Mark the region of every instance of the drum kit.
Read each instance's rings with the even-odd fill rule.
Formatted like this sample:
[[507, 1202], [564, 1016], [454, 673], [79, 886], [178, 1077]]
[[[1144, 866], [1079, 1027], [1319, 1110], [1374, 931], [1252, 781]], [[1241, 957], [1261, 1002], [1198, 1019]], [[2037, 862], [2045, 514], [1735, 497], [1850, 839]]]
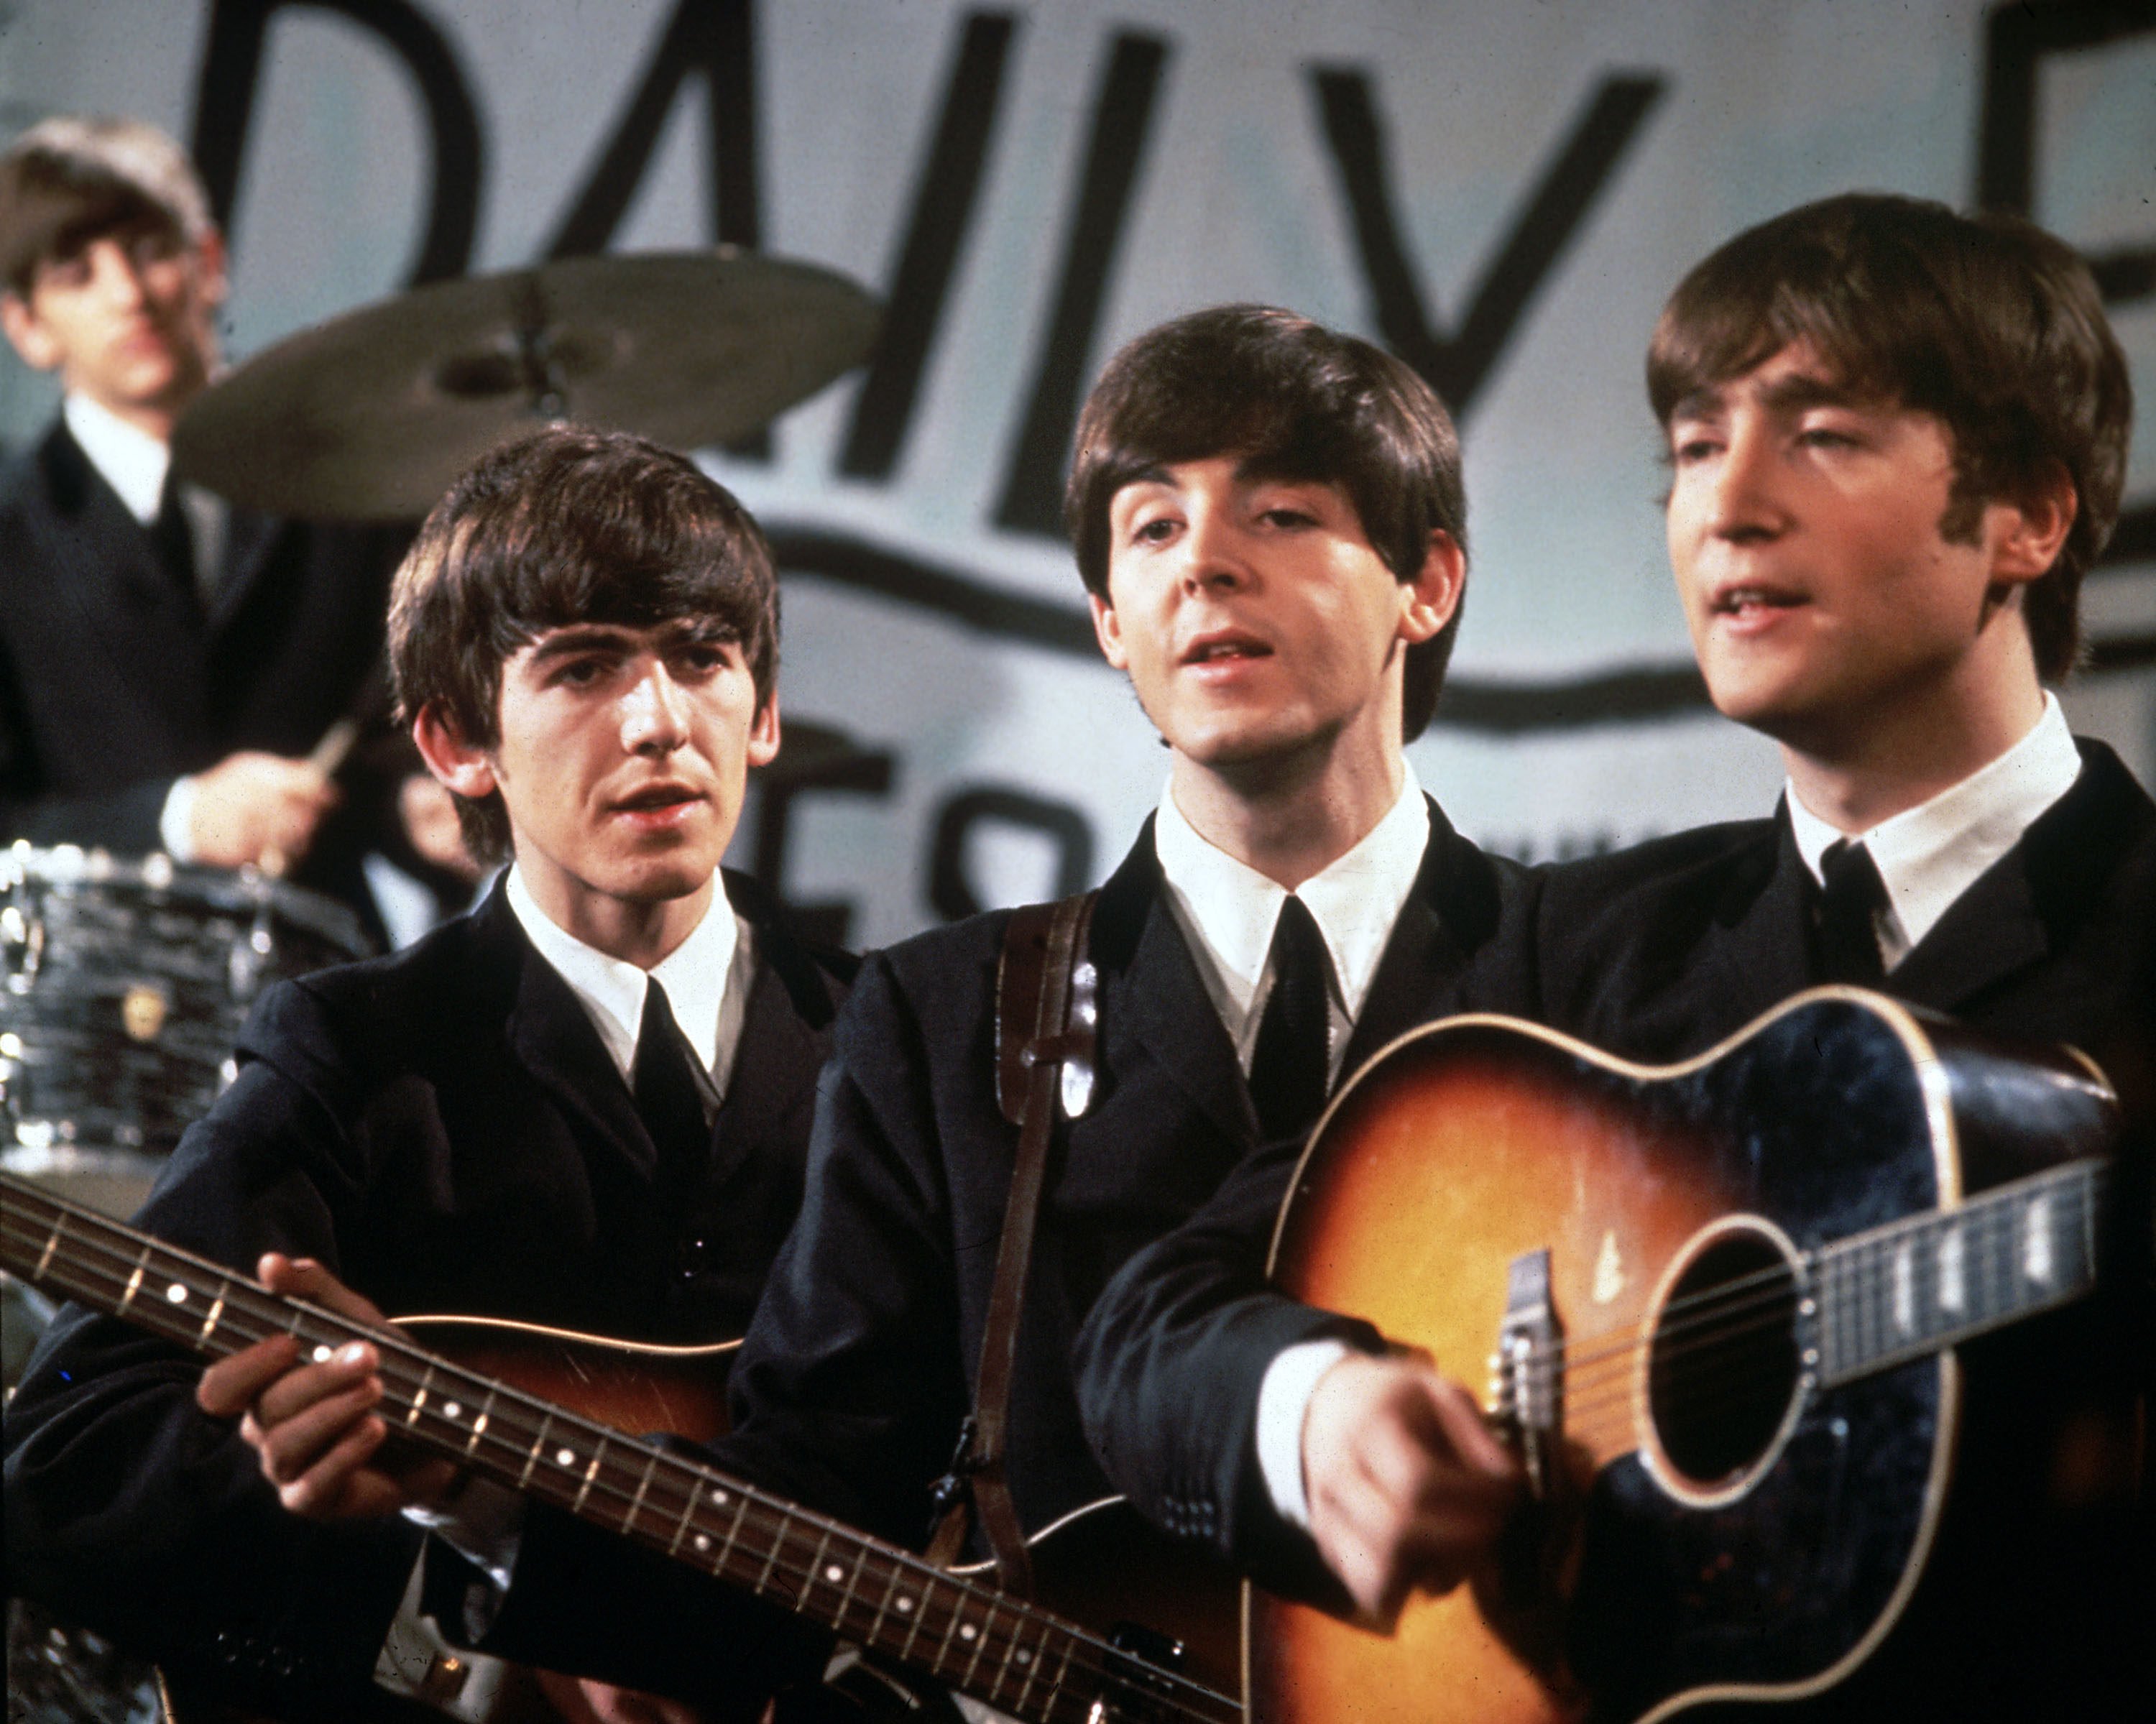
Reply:
[[[626, 430], [687, 450], [741, 439], [865, 358], [877, 331], [878, 305], [862, 288], [822, 267], [721, 247], [711, 251], [574, 259], [417, 289], [296, 334], [225, 374], [182, 415], [173, 443], [174, 471], [244, 506], [304, 519], [417, 520], [470, 462], [501, 441], [551, 421]], [[0, 849], [0, 1168], [48, 1180], [77, 1198], [124, 1216], [137, 1207], [182, 1134], [234, 1078], [234, 1041], [256, 997], [273, 983], [366, 954], [366, 940], [349, 909], [251, 868], [231, 872], [65, 846], [17, 844]], [[8, 1621], [8, 1718], [154, 1719], [164, 1715], [150, 1673], [91, 1636], [14, 1601]], [[9, 1388], [47, 1311], [33, 1290], [2, 1277]]]

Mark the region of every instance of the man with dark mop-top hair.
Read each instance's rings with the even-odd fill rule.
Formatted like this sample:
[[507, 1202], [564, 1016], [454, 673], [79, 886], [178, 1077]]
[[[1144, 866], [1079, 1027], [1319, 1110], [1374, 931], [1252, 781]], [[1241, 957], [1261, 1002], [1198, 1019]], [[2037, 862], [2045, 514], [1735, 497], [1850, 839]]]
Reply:
[[[1194, 1210], [1258, 1144], [1306, 1132], [1339, 1074], [1410, 1024], [1473, 1002], [1521, 1009], [1502, 983], [1532, 907], [1526, 876], [1460, 839], [1418, 788], [1402, 747], [1430, 718], [1458, 618], [1466, 568], [1457, 440], [1440, 404], [1409, 367], [1371, 346], [1276, 309], [1229, 305], [1182, 316], [1131, 343], [1111, 361], [1081, 415], [1065, 511], [1101, 644], [1169, 749], [1168, 784], [1157, 813], [1099, 895], [1086, 953], [1097, 976], [1094, 1101], [1079, 1119], [1058, 1121], [1015, 1342], [1004, 1471], [1019, 1524], [1033, 1533], [1110, 1490], [1081, 1432], [1068, 1349], [1096, 1292], [1124, 1260]], [[919, 1547], [973, 1399], [1018, 1134], [997, 1106], [996, 993], [1007, 911], [921, 936], [867, 962], [841, 1016], [823, 1083], [803, 1208], [757, 1311], [730, 1384], [735, 1431], [711, 1451], [720, 1465], [865, 1530]], [[503, 1613], [541, 1607], [567, 1623], [580, 1599], [618, 1591], [602, 1538], [541, 1537], [553, 1516], [532, 1509]], [[1439, 1393], [1463, 1450], [1445, 1484], [1465, 1530], [1482, 1530], [1509, 1498], [1511, 1461], [1473, 1423], [1464, 1390]], [[290, 1502], [338, 1491], [344, 1455], [308, 1424], [299, 1439], [257, 1433]], [[323, 1367], [312, 1385], [331, 1400], [366, 1374], [366, 1362]]]
[[[1550, 873], [1537, 911], [1538, 1015], [1599, 1046], [1649, 1060], [1697, 1054], [1811, 983], [1857, 982], [2017, 1039], [2071, 1042], [2101, 1060], [2119, 1089], [2128, 1122], [2106, 1292], [2097, 1301], [1973, 1342], [1950, 1518], [1911, 1611], [1883, 1648], [1820, 1703], [1831, 1716], [2143, 1716], [2156, 1692], [2147, 1445], [2148, 1153], [2156, 1094], [2156, 808], [2107, 747], [2071, 737], [2053, 693], [2076, 658], [2079, 586], [2117, 519], [2132, 412], [2126, 369], [2087, 269], [2066, 245], [2024, 221], [1881, 195], [1851, 195], [1802, 208], [1738, 236], [1689, 274], [1665, 310], [1647, 361], [1650, 395], [1669, 439], [1671, 555], [1702, 670], [1717, 707], [1781, 745], [1789, 789], [1774, 819], [1701, 829]], [[1455, 1526], [1422, 1481], [1445, 1475], [1447, 1444], [1407, 1394], [1431, 1367], [1380, 1353], [1382, 1337], [1267, 1290], [1262, 1266], [1294, 1158], [1250, 1164], [1205, 1213], [1128, 1265], [1097, 1304], [1077, 1352], [1088, 1429], [1114, 1480], [1152, 1513], [1181, 1477], [1236, 1490], [1264, 1439], [1216, 1415], [1224, 1387], [1326, 1370], [1303, 1401], [1301, 1458], [1312, 1536], [1364, 1609], [1384, 1616], [1412, 1589], [1443, 1590], [1460, 1572]], [[1223, 1552], [1282, 1590], [1307, 1590], [1275, 1550], [1291, 1532], [1265, 1517], [1215, 1538]], [[1343, 1423], [1336, 1406], [1358, 1379], [1401, 1385], [1394, 1406]], [[1354, 1536], [1328, 1547], [1321, 1504], [1347, 1505]]]
[[348, 901], [380, 932], [360, 865], [366, 852], [388, 845], [409, 865], [395, 805], [405, 762], [382, 759], [344, 791], [309, 755], [338, 721], [366, 705], [379, 656], [387, 586], [403, 531], [280, 521], [234, 505], [172, 475], [170, 444], [179, 415], [208, 388], [219, 362], [216, 322], [226, 294], [225, 251], [199, 179], [174, 141], [137, 121], [61, 116], [28, 128], [0, 152], [0, 328], [26, 364], [58, 375], [64, 393], [59, 417], [37, 445], [0, 467], [0, 840], [99, 847], [226, 868], [259, 864]]
[[[239, 1078], [185, 1138], [139, 1219], [149, 1232], [354, 1315], [459, 1313], [675, 1347], [738, 1337], [800, 1201], [815, 1085], [851, 961], [803, 946], [754, 883], [719, 870], [752, 770], [778, 751], [777, 586], [767, 547], [747, 512], [685, 458], [629, 436], [557, 427], [484, 458], [436, 507], [398, 576], [389, 631], [398, 690], [429, 767], [454, 796], [471, 849], [512, 865], [480, 906], [397, 957], [323, 972], [266, 994], [240, 1039]], [[367, 1696], [377, 1665], [421, 1660], [405, 1686], [441, 1686], [406, 1625], [424, 1614], [467, 1639], [466, 1595], [490, 1583], [457, 1549], [508, 1570], [521, 1536], [516, 1501], [381, 1443], [366, 1397], [328, 1409], [351, 1424], [338, 1486], [286, 1511], [232, 1422], [252, 1404], [265, 1421], [298, 1348], [280, 1337], [211, 1367], [120, 1322], [68, 1307], [41, 1345], [6, 1414], [9, 1583], [159, 1661], [191, 1688], [287, 1717], [345, 1716]], [[822, 1669], [819, 1639], [769, 1622], [709, 1659], [678, 1617], [632, 1609], [609, 1617], [603, 1598], [582, 1613], [624, 1668], [726, 1716], [754, 1717], [773, 1688]], [[513, 1614], [499, 1624], [506, 1653], [544, 1665], [557, 1644], [544, 1621], [521, 1634]], [[407, 1501], [434, 1506], [422, 1525], [386, 1511]], [[552, 1684], [573, 1716], [588, 1698]]]

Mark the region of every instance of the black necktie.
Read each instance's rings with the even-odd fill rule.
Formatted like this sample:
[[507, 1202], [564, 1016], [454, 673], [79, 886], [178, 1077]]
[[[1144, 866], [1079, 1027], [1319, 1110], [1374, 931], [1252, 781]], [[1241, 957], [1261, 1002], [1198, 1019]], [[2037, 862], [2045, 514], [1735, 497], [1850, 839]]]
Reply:
[[688, 1194], [708, 1161], [716, 1100], [716, 1086], [675, 1022], [662, 984], [649, 980], [632, 1074], [631, 1089], [635, 1105], [657, 1151], [657, 1174], [662, 1187]]
[[1884, 978], [1884, 970], [1877, 935], [1876, 916], [1889, 904], [1885, 884], [1866, 846], [1842, 839], [1830, 844], [1822, 856], [1823, 885], [1819, 895], [1816, 920], [1820, 980], [1876, 987]]
[[193, 525], [182, 496], [179, 482], [168, 472], [161, 495], [159, 511], [151, 526], [151, 536], [166, 576], [192, 609], [199, 606]]
[[1274, 983], [1261, 1019], [1249, 1081], [1262, 1137], [1268, 1141], [1302, 1136], [1316, 1121], [1326, 1097], [1329, 1072], [1328, 960], [1322, 934], [1306, 905], [1291, 895], [1284, 901], [1274, 932], [1270, 957]]

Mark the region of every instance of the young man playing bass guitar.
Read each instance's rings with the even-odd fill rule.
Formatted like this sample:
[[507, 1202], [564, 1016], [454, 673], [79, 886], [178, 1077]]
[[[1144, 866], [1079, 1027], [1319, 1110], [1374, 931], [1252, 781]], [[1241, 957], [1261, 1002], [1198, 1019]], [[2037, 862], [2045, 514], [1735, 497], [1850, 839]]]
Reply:
[[[718, 870], [753, 768], [778, 750], [777, 586], [767, 547], [746, 511], [685, 459], [634, 438], [555, 428], [486, 456], [439, 505], [398, 575], [389, 629], [398, 687], [428, 766], [453, 794], [474, 852], [514, 863], [478, 909], [397, 957], [320, 973], [267, 994], [240, 1040], [239, 1078], [186, 1138], [140, 1218], [146, 1230], [250, 1273], [264, 1254], [276, 1290], [340, 1302], [336, 1275], [384, 1311], [493, 1316], [647, 1343], [700, 1344], [740, 1336], [800, 1197], [815, 1081], [851, 962], [800, 945], [753, 883]], [[70, 1306], [48, 1334], [6, 1414], [9, 1582], [106, 1631], [202, 1691], [295, 1719], [359, 1712], [410, 1579], [454, 1636], [476, 1573], [449, 1551], [409, 1520], [374, 1512], [392, 1499], [439, 1500], [450, 1487], [442, 1464], [366, 1467], [382, 1432], [366, 1423], [339, 1455], [348, 1469], [326, 1525], [286, 1512], [231, 1422], [297, 1351], [280, 1337], [220, 1367], [196, 1405], [200, 1366], [178, 1348]], [[615, 1636], [641, 1675], [752, 1717], [776, 1682], [821, 1670], [820, 1645], [783, 1629], [737, 1641], [726, 1662], [682, 1667], [662, 1624], [630, 1617]], [[543, 1624], [512, 1650], [544, 1664], [552, 1648]], [[462, 1497], [450, 1506], [466, 1523], [487, 1521], [487, 1504]]]
[[[1732, 240], [1687, 276], [1662, 316], [1648, 361], [1650, 393], [1670, 441], [1669, 547], [1702, 671], [1717, 708], [1781, 744], [1790, 788], [1774, 819], [1692, 832], [1550, 875], [1537, 919], [1537, 1016], [1607, 1049], [1649, 1060], [1696, 1054], [1809, 983], [1855, 980], [2014, 1038], [2073, 1042], [2106, 1064], [2128, 1119], [2112, 1303], [2006, 1331], [1972, 1346], [1971, 1398], [1954, 1486], [1979, 1511], [1948, 1526], [1915, 1608], [1882, 1651], [1825, 1701], [1837, 1715], [2141, 1716], [2149, 1700], [2150, 1537], [2144, 1456], [2149, 1346], [2146, 1308], [2147, 1160], [2156, 1084], [2156, 808], [2107, 748], [2073, 740], [2052, 694], [2076, 658], [2078, 587], [2118, 516], [2132, 407], [2125, 367], [2088, 271], [2064, 244], [2023, 222], [1884, 196], [1846, 196], [1799, 209]], [[1383, 1355], [1374, 1332], [1266, 1290], [1263, 1264], [1295, 1157], [1250, 1163], [1203, 1214], [1127, 1267], [1096, 1306], [1077, 1353], [1088, 1428], [1112, 1478], [1156, 1516], [1195, 1479], [1247, 1513], [1220, 1518], [1214, 1542], [1263, 1582], [1307, 1596], [1312, 1552], [1375, 1619], [1460, 1578], [1460, 1523], [1445, 1492], [1466, 1439], [1453, 1400], [1428, 1364]], [[1294, 1401], [1300, 1489], [1283, 1490], [1252, 1408]]]
[[[1099, 895], [1085, 952], [1097, 977], [1093, 1104], [1056, 1130], [1016, 1341], [1005, 1472], [1019, 1522], [1029, 1533], [1109, 1493], [1080, 1429], [1068, 1347], [1100, 1285], [1128, 1255], [1190, 1213], [1257, 1143], [1306, 1131], [1337, 1075], [1408, 1026], [1469, 1002], [1520, 947], [1531, 906], [1522, 875], [1456, 836], [1418, 788], [1402, 750], [1433, 710], [1466, 577], [1458, 444], [1440, 403], [1409, 368], [1368, 345], [1278, 310], [1235, 305], [1189, 315], [1141, 337], [1111, 361], [1082, 413], [1066, 511], [1101, 643], [1169, 749], [1168, 786], [1158, 813]], [[868, 962], [840, 1018], [819, 1112], [806, 1202], [752, 1326], [730, 1386], [736, 1430], [714, 1449], [721, 1466], [899, 1544], [921, 1546], [973, 1398], [1017, 1136], [997, 1105], [997, 977], [1007, 912], [919, 936]], [[528, 1538], [508, 1593], [571, 1601], [606, 1583], [596, 1537], [567, 1561]], [[262, 1439], [291, 1502], [335, 1491], [344, 1454], [299, 1440], [288, 1470], [274, 1430]], [[1478, 1529], [1503, 1499], [1509, 1460], [1484, 1439], [1487, 1471], [1462, 1473], [1460, 1515]]]

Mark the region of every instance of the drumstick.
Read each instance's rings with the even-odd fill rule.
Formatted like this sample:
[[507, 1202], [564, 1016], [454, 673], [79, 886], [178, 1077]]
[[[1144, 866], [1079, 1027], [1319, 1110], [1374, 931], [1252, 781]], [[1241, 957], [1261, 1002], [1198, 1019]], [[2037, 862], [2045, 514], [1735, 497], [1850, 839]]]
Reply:
[[[326, 778], [333, 777], [346, 760], [362, 733], [359, 721], [348, 715], [332, 722], [305, 758], [306, 763]], [[256, 865], [261, 871], [274, 877], [282, 877], [290, 863], [282, 848], [273, 844], [265, 847]]]
[[348, 716], [333, 721], [306, 757], [306, 763], [326, 777], [334, 776], [342, 765], [360, 736], [361, 726], [356, 719]]

